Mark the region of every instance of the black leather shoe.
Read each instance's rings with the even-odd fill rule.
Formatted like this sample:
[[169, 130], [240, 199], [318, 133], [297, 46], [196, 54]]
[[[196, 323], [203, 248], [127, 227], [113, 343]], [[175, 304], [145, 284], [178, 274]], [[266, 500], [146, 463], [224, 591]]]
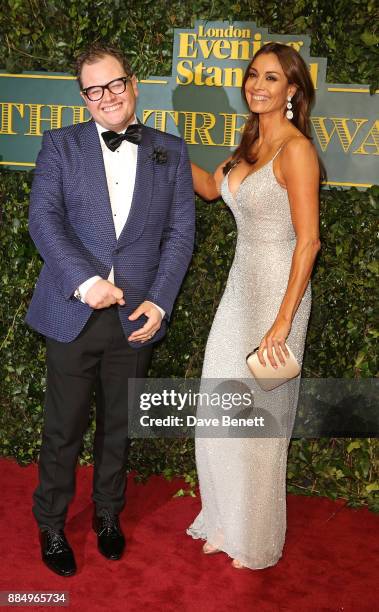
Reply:
[[62, 576], [71, 576], [76, 573], [76, 564], [73, 552], [67, 541], [63, 530], [48, 529], [46, 530], [40, 531], [40, 539], [42, 559], [49, 569]]
[[114, 560], [120, 559], [123, 553], [125, 546], [125, 538], [120, 528], [118, 515], [114, 515], [110, 512], [106, 510], [103, 510], [101, 515], [97, 517], [96, 512], [93, 517], [93, 528], [97, 535], [97, 542], [99, 552], [109, 559]]

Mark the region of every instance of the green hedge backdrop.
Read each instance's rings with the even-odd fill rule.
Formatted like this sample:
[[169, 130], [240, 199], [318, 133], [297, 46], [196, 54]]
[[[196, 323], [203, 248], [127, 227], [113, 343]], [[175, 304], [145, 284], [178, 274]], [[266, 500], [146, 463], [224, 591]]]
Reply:
[[[114, 0], [64, 0], [4, 0], [0, 20], [0, 56], [7, 71], [39, 70], [72, 72], [73, 57], [82, 47], [96, 39], [111, 41], [126, 50], [139, 77], [171, 74], [173, 27], [192, 27], [197, 19], [222, 19], [254, 21], [276, 34], [307, 33], [312, 38], [311, 55], [328, 57], [327, 82], [368, 83], [373, 90], [378, 88], [378, 36], [374, 26], [378, 11], [373, 0], [289, 0], [285, 2], [216, 0], [212, 1]], [[375, 261], [375, 223], [378, 206], [379, 186], [365, 191], [332, 189], [321, 193], [321, 237], [322, 245], [313, 276], [313, 307], [307, 340], [303, 373], [304, 377], [371, 377], [376, 375], [374, 311], [377, 268]], [[43, 339], [26, 327], [23, 320], [41, 264], [27, 231], [28, 204], [32, 172], [13, 172], [1, 169], [0, 199], [2, 218], [0, 233], [1, 264], [0, 339], [0, 453], [15, 457], [21, 465], [37, 460], [41, 434], [45, 369]], [[194, 258], [177, 303], [167, 339], [156, 349], [151, 370], [151, 376], [196, 377], [200, 375], [205, 341], [231, 265], [236, 234], [234, 223], [224, 203], [208, 204], [197, 200], [197, 238]], [[345, 498], [350, 506], [367, 504], [373, 511], [379, 511], [379, 439], [330, 439], [323, 438], [311, 440], [298, 439], [291, 442], [288, 467], [288, 491]], [[185, 475], [188, 487], [178, 494], [193, 494], [196, 475], [192, 440], [134, 440], [129, 464], [143, 478], [153, 473]], [[92, 418], [85, 437], [80, 462], [91, 463], [94, 422]]]

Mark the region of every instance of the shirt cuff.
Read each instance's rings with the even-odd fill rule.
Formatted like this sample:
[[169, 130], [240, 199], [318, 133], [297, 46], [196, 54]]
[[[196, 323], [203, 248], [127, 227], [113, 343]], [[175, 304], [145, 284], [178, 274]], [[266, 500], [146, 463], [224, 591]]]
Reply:
[[165, 315], [165, 311], [159, 306], [153, 302], [149, 300], [147, 300], [148, 302], [152, 304], [157, 308], [161, 315], [162, 319], [162, 321]]
[[86, 303], [85, 300], [85, 296], [89, 289], [99, 280], [103, 277], [101, 277], [97, 275], [90, 278], [80, 285], [79, 286], [77, 290], [78, 291], [80, 296], [80, 300], [82, 303]]

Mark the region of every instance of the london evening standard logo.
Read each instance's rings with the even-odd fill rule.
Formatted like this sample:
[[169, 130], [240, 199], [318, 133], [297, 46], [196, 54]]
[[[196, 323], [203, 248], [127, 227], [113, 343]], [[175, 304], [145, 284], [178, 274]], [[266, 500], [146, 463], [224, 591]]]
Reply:
[[[239, 141], [247, 116], [247, 109], [242, 100], [240, 90], [244, 73], [252, 56], [265, 42], [275, 41], [290, 45], [302, 55], [308, 65], [316, 91], [316, 103], [311, 116], [314, 141], [327, 169], [328, 175], [327, 185], [367, 187], [377, 182], [377, 157], [379, 153], [378, 93], [370, 95], [368, 85], [326, 84], [327, 59], [310, 56], [310, 38], [305, 35], [282, 35], [271, 33], [251, 22], [214, 22], [197, 22], [193, 29], [174, 29], [172, 77], [152, 77], [139, 83], [140, 92], [138, 113], [144, 124], [182, 136], [189, 146], [191, 159], [210, 170], [227, 157]], [[0, 136], [1, 164], [17, 168], [32, 167], [39, 149], [42, 130], [56, 128], [88, 119], [73, 76], [49, 73], [10, 75], [3, 72], [0, 76], [3, 85], [0, 100], [1, 122]]]

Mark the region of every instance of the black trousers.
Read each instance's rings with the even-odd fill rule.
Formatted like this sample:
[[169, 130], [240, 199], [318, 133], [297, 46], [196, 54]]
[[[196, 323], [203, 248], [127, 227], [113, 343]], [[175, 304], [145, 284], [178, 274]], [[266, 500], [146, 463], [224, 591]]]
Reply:
[[95, 388], [96, 394], [96, 430], [94, 444], [94, 472], [92, 497], [98, 514], [105, 508], [117, 515], [125, 506], [126, 472], [129, 445], [128, 432], [128, 378], [146, 378], [153, 347], [141, 345], [141, 349], [132, 349], [127, 342], [119, 319], [117, 306], [94, 311], [80, 335], [71, 343], [63, 343], [47, 338], [47, 384], [43, 435], [39, 461], [39, 484], [33, 495], [33, 512], [40, 528], [50, 527], [60, 529], [64, 527], [68, 506], [75, 493], [75, 471], [83, 437], [89, 423], [90, 402]]

